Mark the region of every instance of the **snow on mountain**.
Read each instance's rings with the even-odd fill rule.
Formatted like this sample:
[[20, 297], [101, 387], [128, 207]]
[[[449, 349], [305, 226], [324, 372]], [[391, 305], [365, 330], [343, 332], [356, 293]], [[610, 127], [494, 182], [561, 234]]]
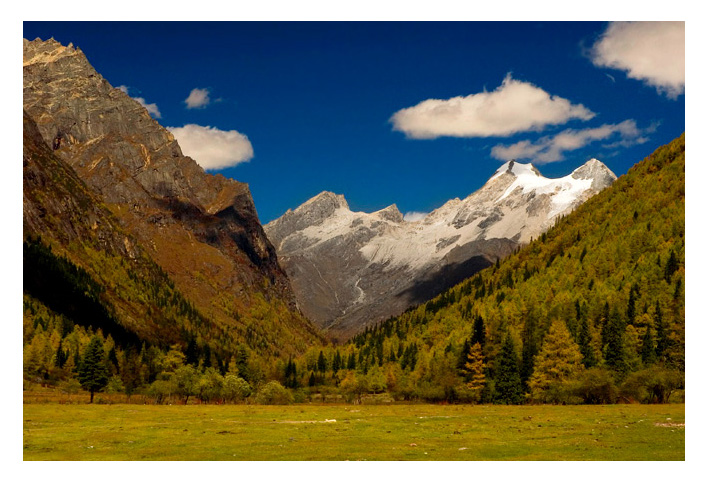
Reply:
[[336, 334], [350, 335], [369, 324], [400, 312], [412, 304], [424, 301], [512, 251], [516, 246], [527, 242], [553, 225], [557, 216], [564, 215], [615, 180], [615, 175], [600, 161], [592, 159], [567, 176], [556, 179], [545, 178], [533, 165], [510, 161], [499, 168], [484, 186], [464, 199], [454, 198], [418, 221], [405, 221], [395, 204], [372, 213], [352, 212], [344, 197], [330, 192], [323, 192], [265, 226], [266, 233], [275, 246], [281, 263], [289, 275], [301, 309], [312, 321]]

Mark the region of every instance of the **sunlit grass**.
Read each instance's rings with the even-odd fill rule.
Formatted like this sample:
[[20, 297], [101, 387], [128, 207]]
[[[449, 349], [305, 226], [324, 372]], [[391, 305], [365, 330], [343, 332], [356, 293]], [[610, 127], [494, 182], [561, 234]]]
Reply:
[[24, 404], [24, 460], [685, 460], [684, 405], [542, 406], [385, 405], [293, 405], [289, 406], [215, 405], [162, 406], [144, 405], [67, 405], [49, 404]]

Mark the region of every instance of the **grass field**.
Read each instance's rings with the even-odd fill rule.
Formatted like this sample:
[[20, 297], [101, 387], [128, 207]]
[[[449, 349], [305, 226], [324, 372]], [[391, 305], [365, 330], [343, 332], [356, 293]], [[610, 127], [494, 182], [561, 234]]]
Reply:
[[104, 405], [29, 403], [23, 409], [23, 451], [25, 460], [685, 460], [684, 405], [541, 406], [385, 405], [293, 405], [289, 406], [215, 405], [160, 406], [129, 404]]

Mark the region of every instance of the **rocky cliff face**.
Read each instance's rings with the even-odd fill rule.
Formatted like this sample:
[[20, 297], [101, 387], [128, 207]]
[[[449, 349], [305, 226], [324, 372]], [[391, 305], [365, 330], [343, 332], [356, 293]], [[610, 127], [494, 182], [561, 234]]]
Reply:
[[[80, 49], [38, 39], [33, 41], [23, 40], [23, 109], [36, 126], [35, 137], [39, 135], [55, 157], [72, 167], [78, 176], [111, 212], [124, 231], [134, 238], [176, 283], [178, 287], [206, 316], [227, 329], [236, 323], [234, 317], [250, 306], [253, 296], [259, 293], [266, 299], [285, 303], [295, 317], [299, 318], [293, 293], [286, 275], [279, 265], [274, 248], [266, 236], [260, 223], [247, 185], [222, 176], [208, 174], [192, 159], [183, 155], [173, 136], [148, 114], [142, 106], [123, 92], [114, 88], [93, 69]], [[32, 225], [37, 219], [30, 206], [25, 205], [25, 227]], [[302, 326], [297, 329], [313, 339], [315, 331], [310, 327]]]
[[502, 166], [481, 189], [462, 200], [455, 198], [417, 222], [406, 222], [395, 205], [373, 213], [357, 213], [350, 210], [343, 196], [324, 192], [265, 226], [266, 232], [275, 245], [282, 263], [290, 277], [301, 308], [308, 317], [336, 337], [351, 336], [365, 326], [399, 313], [413, 304], [421, 303], [510, 253], [520, 244], [525, 243], [551, 227], [558, 216], [564, 215], [615, 180], [615, 175], [599, 161], [592, 159], [567, 177], [547, 180], [533, 165], [510, 162]]

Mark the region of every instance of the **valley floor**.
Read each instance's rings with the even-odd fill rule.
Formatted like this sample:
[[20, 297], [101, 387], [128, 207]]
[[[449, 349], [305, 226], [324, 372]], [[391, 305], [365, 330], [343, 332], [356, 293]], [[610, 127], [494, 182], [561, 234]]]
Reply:
[[526, 406], [414, 405], [300, 405], [278, 406], [236, 405], [196, 405], [164, 406], [125, 404], [103, 405], [40, 403], [26, 403], [23, 410], [23, 460], [419, 460], [685, 460], [685, 405]]

